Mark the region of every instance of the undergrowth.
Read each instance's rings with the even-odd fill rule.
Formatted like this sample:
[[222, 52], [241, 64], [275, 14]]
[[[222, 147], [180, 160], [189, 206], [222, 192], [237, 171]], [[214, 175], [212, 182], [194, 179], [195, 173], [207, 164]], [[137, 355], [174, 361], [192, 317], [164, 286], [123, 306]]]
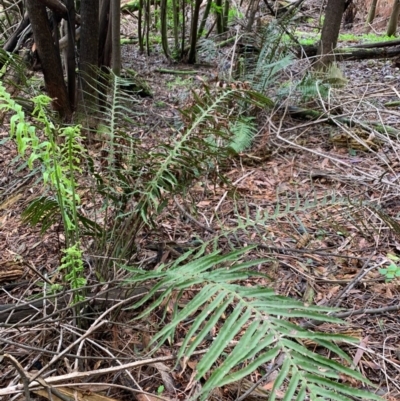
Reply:
[[[134, 111], [127, 106], [130, 96], [122, 90], [121, 78], [110, 75], [101, 91], [108, 94], [105, 103], [98, 115], [105, 156], [103, 165], [99, 166], [82, 144], [79, 126], [57, 127], [46, 109], [49, 99], [44, 97], [34, 98], [35, 109], [30, 123], [21, 108], [0, 85], [1, 108], [11, 111], [11, 134], [18, 147], [21, 157], [26, 157], [30, 166], [38, 162], [42, 168], [44, 184], [48, 186], [50, 201], [33, 203], [25, 216], [32, 222], [43, 222], [46, 229], [57, 221], [57, 213], [61, 214], [66, 238], [66, 246], [60, 269], [65, 270], [64, 278], [73, 289], [81, 289], [85, 284], [82, 250], [82, 242], [92, 254], [100, 256], [92, 265], [100, 284], [109, 284], [126, 271], [125, 280], [134, 287], [143, 284], [151, 289], [129, 309], [140, 322], [149, 320], [153, 314], [162, 313], [161, 323], [149, 343], [149, 352], [153, 354], [168, 344], [179, 348], [177, 359], [184, 368], [196, 351], [203, 350], [193, 376], [202, 386], [198, 398], [205, 401], [213, 389], [238, 381], [260, 369], [278, 371], [268, 399], [275, 400], [280, 392], [283, 401], [381, 399], [374, 394], [346, 384], [353, 381], [373, 386], [352, 364], [352, 359], [337, 343], [353, 344], [355, 340], [345, 335], [321, 333], [303, 328], [298, 322], [307, 320], [339, 324], [344, 323], [331, 315], [334, 309], [314, 306], [288, 297], [277, 296], [274, 291], [256, 282], [267, 277], [254, 266], [266, 266], [279, 260], [271, 251], [262, 259], [257, 252], [257, 244], [245, 246], [259, 234], [265, 248], [273, 245], [265, 235], [265, 227], [288, 215], [301, 222], [301, 212], [323, 208], [327, 205], [355, 208], [350, 203], [327, 195], [324, 200], [298, 199], [294, 205], [277, 198], [275, 210], [271, 213], [258, 210], [252, 214], [249, 204], [239, 199], [243, 206], [235, 211], [237, 217], [230, 227], [221, 224], [215, 228], [213, 238], [200, 240], [196, 247], [180, 251], [175, 261], [158, 263], [153, 270], [143, 270], [135, 257], [139, 235], [147, 229], [157, 229], [160, 217], [176, 196], [186, 197], [198, 182], [230, 186], [224, 171], [224, 164], [251, 144], [257, 133], [254, 118], [259, 110], [273, 107], [274, 103], [266, 94], [276, 75], [290, 63], [290, 56], [280, 57], [276, 43], [267, 42], [256, 64], [243, 67], [243, 74], [249, 81], [249, 86], [218, 88], [204, 87], [201, 93], [193, 93], [194, 102], [182, 111], [182, 124], [168, 140], [160, 141], [149, 149], [144, 140], [129, 136], [123, 127], [135, 118]], [[78, 175], [93, 177], [91, 192], [93, 199], [101, 199], [102, 208], [89, 218], [79, 215], [80, 199], [77, 192], [80, 184]], [[181, 302], [188, 293], [193, 294], [188, 302]], [[83, 300], [83, 293], [77, 292], [76, 300]], [[166, 305], [173, 305], [172, 312], [168, 314]], [[212, 332], [211, 346], [205, 346]], [[183, 340], [178, 334], [185, 327]]]

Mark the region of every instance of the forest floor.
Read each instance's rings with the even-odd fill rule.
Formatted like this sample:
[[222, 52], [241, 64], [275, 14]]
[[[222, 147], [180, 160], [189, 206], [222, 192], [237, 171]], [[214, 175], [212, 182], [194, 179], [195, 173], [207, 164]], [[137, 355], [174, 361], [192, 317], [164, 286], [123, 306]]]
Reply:
[[[147, 246], [149, 241], [185, 243], [194, 238], [210, 239], [221, 226], [229, 227], [242, 218], [252, 218], [260, 211], [272, 214], [268, 226], [256, 227], [250, 239], [254, 243], [262, 243], [265, 238], [276, 247], [276, 263], [259, 268], [269, 279], [259, 283], [272, 288], [280, 294], [320, 305], [337, 307], [351, 313], [343, 317], [347, 325], [323, 324], [317, 329], [326, 332], [342, 331], [359, 338], [361, 347], [345, 347], [362, 373], [379, 388], [379, 394], [388, 400], [400, 400], [400, 349], [399, 280], [387, 282], [379, 270], [396, 262], [393, 257], [400, 254], [400, 227], [397, 222], [400, 215], [400, 143], [398, 138], [385, 134], [375, 136], [358, 127], [349, 127], [344, 124], [329, 125], [323, 115], [318, 121], [302, 119], [291, 114], [289, 102], [282, 102], [279, 108], [259, 112], [259, 132], [251, 149], [225, 166], [225, 175], [240, 198], [235, 200], [229, 196], [227, 187], [204, 182], [194, 187], [187, 199], [176, 198], [159, 218], [157, 232], [142, 237], [138, 260], [152, 259], [157, 254]], [[42, 236], [39, 228], [31, 227], [21, 221], [21, 213], [42, 191], [35, 175], [30, 176], [26, 169], [20, 167], [15, 145], [4, 140], [8, 137], [7, 124], [1, 130], [0, 186], [1, 190], [0, 217], [0, 304], [17, 303], [43, 290], [37, 284], [39, 277], [53, 274], [59, 264], [63, 238], [56, 226]], [[133, 106], [140, 116], [131, 130], [131, 134], [146, 138], [150, 142], [162, 136], [172, 135], [180, 109], [192, 101], [191, 89], [201, 89], [204, 82], [211, 86], [220, 81], [225, 61], [230, 59], [232, 48], [223, 48], [215, 60], [192, 67], [168, 64], [156, 45], [149, 56], [139, 53], [136, 43], [123, 46], [123, 67], [134, 69], [150, 86], [154, 97], [139, 98]], [[303, 102], [300, 106], [328, 113], [337, 109], [339, 113], [363, 122], [374, 121], [400, 130], [400, 108], [386, 108], [385, 102], [399, 100], [398, 83], [400, 71], [390, 60], [368, 60], [337, 63], [347, 81], [345, 86], [331, 91], [328, 98], [316, 96]], [[29, 366], [50, 359], [44, 349], [56, 349], [62, 330], [58, 327], [38, 324], [18, 334], [18, 329], [8, 328], [14, 335], [8, 343], [0, 341], [4, 350], [18, 355], [23, 364]], [[132, 373], [136, 387], [153, 394], [168, 381], [162, 363], [154, 367], [146, 367]], [[96, 341], [113, 350], [124, 350], [127, 342], [135, 347], [146, 341], [135, 338], [141, 330], [127, 326], [120, 330], [116, 329]], [[183, 376], [173, 372], [168, 375], [175, 388], [175, 397], [167, 392], [160, 395], [166, 399], [186, 399], [191, 389], [190, 372]], [[280, 82], [291, 80], [311, 67], [308, 60], [295, 60], [281, 73]], [[2, 365], [0, 388], [14, 384], [15, 370]], [[214, 399], [235, 399], [241, 389], [230, 387], [214, 395]], [[123, 30], [127, 37], [136, 28], [131, 17], [125, 16]], [[186, 75], [160, 73], [161, 68], [197, 71]], [[108, 395], [118, 399], [130, 399], [127, 392], [116, 389]], [[58, 374], [69, 371], [66, 362], [58, 364]], [[295, 215], [284, 214], [286, 205], [297, 210]], [[175, 256], [165, 249], [162, 261]], [[306, 200], [319, 203], [320, 207], [307, 207]], [[264, 392], [253, 394], [254, 399], [266, 398]], [[192, 217], [189, 205], [194, 204], [197, 213]], [[270, 390], [271, 383], [264, 383], [260, 389]], [[87, 197], [87, 211], [94, 206]], [[348, 200], [354, 202], [353, 212], [348, 207]], [[96, 362], [96, 369], [108, 361]], [[267, 94], [274, 97], [275, 86]], [[125, 376], [125, 386], [133, 386]], [[273, 216], [278, 204], [281, 212]], [[259, 256], [269, 255], [260, 250]], [[103, 378], [105, 383], [115, 379]], [[166, 346], [165, 355], [171, 355]]]

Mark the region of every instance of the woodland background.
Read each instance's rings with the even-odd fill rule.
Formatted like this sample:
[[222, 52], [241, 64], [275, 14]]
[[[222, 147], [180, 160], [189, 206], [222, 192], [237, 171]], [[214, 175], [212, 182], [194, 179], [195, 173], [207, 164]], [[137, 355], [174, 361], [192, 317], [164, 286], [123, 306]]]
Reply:
[[398, 8], [399, 1], [377, 1], [373, 22], [367, 23], [371, 2], [337, 0], [257, 1], [141, 0], [136, 2], [51, 0], [1, 1], [0, 19], [0, 110], [1, 126], [0, 191], [0, 395], [2, 399], [97, 400], [260, 400], [312, 400], [399, 399], [399, 232], [400, 149]]

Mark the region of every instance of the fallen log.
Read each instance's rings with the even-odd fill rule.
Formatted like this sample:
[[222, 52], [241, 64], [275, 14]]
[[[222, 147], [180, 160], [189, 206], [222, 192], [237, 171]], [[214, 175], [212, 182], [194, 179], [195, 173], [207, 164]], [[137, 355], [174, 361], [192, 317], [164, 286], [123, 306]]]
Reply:
[[374, 130], [382, 134], [388, 135], [396, 139], [397, 139], [400, 134], [400, 131], [390, 126], [381, 124], [380, 122], [372, 121], [357, 121], [351, 118], [340, 116], [332, 116], [334, 115], [327, 116], [326, 113], [316, 110], [308, 109], [295, 106], [288, 106], [288, 112], [292, 117], [315, 121], [319, 120], [326, 123], [330, 125], [337, 125], [337, 121], [349, 127], [359, 126], [368, 132], [372, 132]]
[[[400, 56], [400, 45], [388, 48], [384, 47], [379, 47], [369, 48], [365, 47], [361, 48], [350, 47], [344, 48], [339, 48], [334, 51], [333, 54], [337, 62], [338, 61], [345, 61], [358, 60], [371, 59], [394, 58]], [[299, 58], [314, 57], [317, 55], [317, 46], [312, 45], [310, 46], [304, 46], [297, 50], [297, 55]]]
[[[32, 326], [45, 321], [66, 312], [71, 311], [72, 292], [54, 295], [31, 301], [22, 301], [18, 303], [0, 305], [0, 327], [19, 326]], [[88, 307], [92, 311], [104, 311], [109, 307], [123, 300], [130, 300], [132, 305], [139, 298], [148, 293], [150, 289], [146, 287], [139, 287], [135, 288], [113, 288], [88, 298], [74, 305], [83, 308]]]

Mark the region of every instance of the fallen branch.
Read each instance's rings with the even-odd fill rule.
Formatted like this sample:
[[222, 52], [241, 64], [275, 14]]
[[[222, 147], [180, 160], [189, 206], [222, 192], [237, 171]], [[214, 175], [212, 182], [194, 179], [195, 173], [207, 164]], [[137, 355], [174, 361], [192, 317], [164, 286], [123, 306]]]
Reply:
[[315, 110], [293, 106], [288, 106], [288, 113], [293, 117], [301, 118], [314, 121], [316, 120], [325, 119], [322, 122], [332, 125], [337, 125], [337, 121], [349, 127], [353, 127], [358, 126], [362, 127], [364, 130], [371, 131], [371, 125], [373, 129], [382, 134], [388, 134], [393, 136], [396, 138], [400, 131], [391, 127], [377, 122], [369, 121], [357, 121], [353, 119], [341, 116], [328, 116], [323, 112]]
[[[0, 327], [5, 327], [9, 326], [18, 327], [39, 324], [65, 311], [70, 311], [71, 293], [67, 293], [60, 295], [55, 295], [29, 302], [0, 305]], [[115, 288], [101, 294], [97, 294], [93, 297], [78, 303], [77, 305], [83, 305], [88, 304], [98, 310], [105, 309], [105, 306], [109, 306], [126, 299], [134, 300], [139, 297], [143, 296], [148, 293], [149, 289], [144, 287], [127, 289]], [[44, 316], [39, 319], [31, 322], [27, 319], [39, 314]]]
[[155, 71], [159, 73], [166, 74], [184, 75], [189, 74], [197, 74], [198, 72], [199, 71], [191, 70], [179, 70], [161, 69], [156, 69]]
[[[370, 48], [366, 46], [362, 48], [349, 47], [343, 48], [337, 48], [332, 54], [336, 61], [349, 61], [356, 60], [373, 59], [392, 58], [396, 57], [400, 55], [400, 46], [395, 46], [389, 49], [380, 47], [376, 47]], [[315, 57], [317, 54], [317, 46], [313, 45], [308, 46], [303, 46], [300, 48], [298, 48], [296, 53], [299, 58], [311, 57]]]
[[[400, 310], [400, 305], [391, 306], [380, 308], [370, 308], [372, 309], [362, 308], [357, 310], [341, 312], [333, 313], [330, 316], [342, 319], [352, 316], [364, 314], [383, 314], [387, 312], [396, 312]], [[304, 322], [300, 324], [300, 327], [307, 329], [316, 327], [321, 325], [325, 322], [321, 321], [311, 320], [313, 321]]]

